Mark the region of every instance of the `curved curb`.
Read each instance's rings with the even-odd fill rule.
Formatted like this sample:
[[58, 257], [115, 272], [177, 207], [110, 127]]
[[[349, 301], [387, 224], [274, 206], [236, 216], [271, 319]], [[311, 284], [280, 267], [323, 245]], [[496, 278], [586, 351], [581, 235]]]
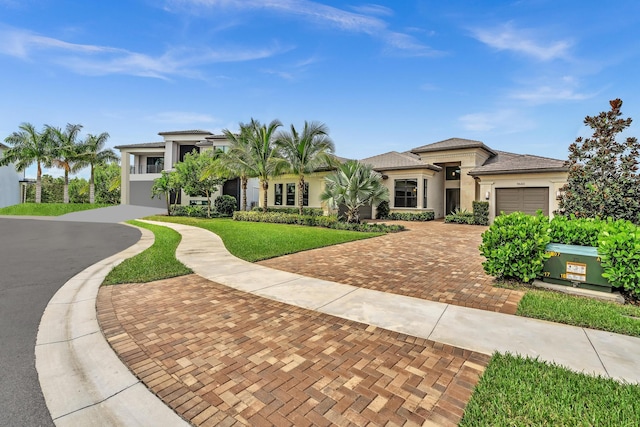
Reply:
[[40, 322], [35, 349], [36, 369], [47, 406], [56, 427], [97, 425], [104, 426], [190, 426], [176, 414], [143, 385], [119, 359], [105, 339], [98, 324], [95, 305], [99, 288], [105, 277], [116, 265], [150, 247], [154, 241], [153, 232], [142, 228], [140, 241], [130, 247], [83, 270], [63, 285], [48, 303]]

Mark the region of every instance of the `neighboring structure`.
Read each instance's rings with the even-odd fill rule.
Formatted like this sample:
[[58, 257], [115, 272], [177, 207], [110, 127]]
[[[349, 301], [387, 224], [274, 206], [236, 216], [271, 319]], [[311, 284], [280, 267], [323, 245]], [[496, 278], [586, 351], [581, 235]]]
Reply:
[[[0, 167], [0, 208], [17, 204], [21, 202], [21, 187], [20, 183], [22, 179], [22, 175], [17, 170], [14, 165], [9, 165], [7, 166]], [[4, 156], [4, 151], [8, 149], [8, 147], [0, 142], [0, 157]]]
[[[163, 170], [171, 170], [176, 163], [183, 160], [185, 155], [195, 150], [199, 152], [214, 149], [226, 150], [229, 144], [226, 138], [222, 135], [215, 135], [210, 132], [201, 130], [189, 130], [185, 131], [159, 132], [165, 141], [115, 146], [121, 152], [121, 204], [160, 207], [165, 207], [166, 203], [163, 197], [151, 199], [151, 190], [154, 180], [160, 177]], [[240, 183], [238, 179], [233, 179], [225, 182], [221, 189], [211, 199], [221, 194], [234, 195], [240, 207], [241, 195]], [[197, 205], [206, 204], [206, 197], [190, 197], [183, 192], [172, 196], [177, 198], [177, 203], [183, 205]], [[247, 192], [247, 198], [249, 206], [257, 204], [258, 196], [258, 187], [257, 180], [250, 180]]]
[[[382, 174], [385, 186], [389, 189], [391, 211], [410, 212], [433, 211], [436, 219], [460, 209], [472, 210], [472, 201], [485, 200], [489, 202], [490, 221], [502, 212], [506, 213], [521, 211], [532, 214], [539, 210], [550, 216], [558, 207], [559, 194], [568, 177], [568, 169], [561, 160], [494, 150], [479, 141], [453, 138], [418, 147], [403, 153], [393, 151], [360, 160]], [[223, 135], [215, 135], [206, 131], [161, 132], [164, 142], [116, 146], [122, 152], [122, 203], [164, 207], [164, 200], [150, 199], [152, 182], [164, 170], [169, 170], [190, 151], [217, 148], [226, 149], [228, 142]], [[269, 180], [268, 207], [297, 207], [298, 177], [289, 173]], [[322, 208], [320, 196], [324, 188], [324, 179], [330, 171], [321, 170], [305, 176], [306, 188], [303, 197], [303, 206]], [[248, 198], [250, 205], [257, 205], [262, 199], [256, 179], [250, 181]], [[233, 195], [240, 201], [239, 180], [230, 180], [224, 185], [223, 193]], [[203, 198], [191, 198], [181, 193], [178, 202], [183, 205], [202, 203]], [[370, 208], [361, 212], [361, 218], [375, 218], [375, 209]]]

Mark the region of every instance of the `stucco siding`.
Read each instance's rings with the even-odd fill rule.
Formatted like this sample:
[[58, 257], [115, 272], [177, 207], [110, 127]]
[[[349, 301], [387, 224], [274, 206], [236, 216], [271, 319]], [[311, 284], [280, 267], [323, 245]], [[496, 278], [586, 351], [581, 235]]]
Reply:
[[[22, 177], [20, 173], [18, 173], [13, 165], [0, 167], [0, 208], [20, 203], [20, 189], [19, 182]], [[0, 150], [0, 156], [4, 155], [3, 154], [2, 150]]]

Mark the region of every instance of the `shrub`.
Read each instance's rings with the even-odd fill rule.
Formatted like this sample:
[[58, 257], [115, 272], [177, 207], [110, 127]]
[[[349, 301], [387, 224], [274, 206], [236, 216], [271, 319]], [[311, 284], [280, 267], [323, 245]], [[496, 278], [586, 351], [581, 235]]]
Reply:
[[236, 198], [230, 195], [223, 195], [217, 197], [214, 202], [214, 207], [218, 214], [225, 216], [232, 216], [234, 211], [237, 209], [237, 202]]
[[606, 222], [598, 219], [588, 218], [577, 218], [572, 214], [569, 218], [562, 216], [557, 216], [552, 219], [550, 223], [550, 234], [551, 242], [572, 245], [589, 246], [598, 247], [598, 237], [602, 230]]
[[425, 211], [423, 212], [390, 212], [387, 218], [390, 220], [416, 221], [429, 221], [434, 220], [435, 216], [433, 211]]
[[459, 210], [461, 209], [457, 209], [453, 213], [445, 216], [445, 222], [450, 223], [467, 224], [472, 225], [475, 223], [474, 218], [474, 214], [465, 209]]
[[381, 232], [385, 233], [401, 231], [405, 229], [402, 225], [373, 224], [361, 223], [352, 223], [340, 222], [336, 216], [321, 216], [292, 214], [277, 212], [268, 212], [266, 213], [254, 211], [247, 212], [237, 211], [233, 215], [233, 219], [239, 221], [260, 222], [275, 223], [322, 227], [343, 230], [370, 232]]
[[[266, 212], [273, 212], [290, 214], [299, 215], [299, 208], [295, 207], [269, 207]], [[324, 216], [324, 212], [322, 208], [315, 208], [303, 207], [303, 215], [316, 216]], [[251, 210], [257, 212], [263, 212], [261, 207], [256, 206]]]
[[601, 264], [604, 271], [602, 276], [606, 278], [611, 285], [615, 287], [621, 287], [628, 291], [635, 297], [640, 297], [640, 228], [629, 221], [625, 220], [619, 220], [615, 221], [607, 221], [598, 241], [598, 253], [601, 259]]
[[389, 216], [390, 210], [388, 201], [383, 201], [378, 204], [376, 211], [376, 219], [387, 219]]
[[518, 212], [507, 215], [498, 216], [488, 230], [482, 234], [482, 243], [479, 248], [486, 261], [482, 263], [485, 272], [498, 278], [516, 279], [526, 283], [534, 279], [542, 272], [545, 259], [549, 257], [546, 253], [546, 245], [550, 242], [549, 233], [549, 220], [539, 210], [537, 215], [533, 216]]
[[483, 225], [485, 226], [489, 224], [489, 202], [485, 201], [473, 201], [473, 210], [474, 224], [479, 225]]
[[179, 205], [174, 207], [172, 211], [172, 215], [177, 216], [196, 217], [200, 218], [207, 217], [207, 210], [205, 206], [183, 206]]

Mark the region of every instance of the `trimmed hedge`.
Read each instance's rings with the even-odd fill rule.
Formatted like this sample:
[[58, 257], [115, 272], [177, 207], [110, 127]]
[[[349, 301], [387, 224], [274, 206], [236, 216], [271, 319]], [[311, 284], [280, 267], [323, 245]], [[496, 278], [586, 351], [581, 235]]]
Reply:
[[434, 211], [426, 211], [424, 212], [390, 212], [385, 219], [393, 220], [412, 221], [429, 221], [434, 220], [435, 216]]
[[387, 201], [383, 201], [378, 204], [378, 205], [376, 209], [376, 219], [388, 219], [388, 218], [390, 211], [389, 202]]
[[464, 224], [473, 225], [475, 224], [475, 220], [473, 212], [470, 212], [466, 210], [458, 210], [451, 214], [445, 216], [445, 223], [451, 223]]
[[[267, 212], [277, 213], [281, 213], [299, 215], [299, 207], [268, 207]], [[321, 208], [315, 208], [303, 207], [303, 215], [308, 216], [324, 216], [324, 210]], [[263, 212], [261, 207], [256, 206], [251, 210], [254, 212]]]
[[230, 195], [222, 195], [217, 197], [214, 201], [214, 207], [217, 212], [221, 215], [228, 216], [232, 216], [234, 211], [237, 210], [237, 201], [235, 197]]
[[259, 222], [289, 224], [308, 226], [313, 226], [344, 230], [371, 232], [381, 232], [385, 233], [401, 231], [406, 227], [399, 225], [390, 225], [375, 223], [368, 223], [352, 224], [339, 221], [336, 216], [327, 216], [305, 215], [291, 214], [279, 212], [269, 212], [265, 213], [261, 212], [253, 211], [248, 212], [236, 211], [233, 216], [234, 220], [240, 221]]
[[629, 221], [625, 220], [618, 220], [616, 221], [607, 221], [598, 239], [598, 253], [601, 258], [601, 264], [604, 271], [602, 276], [606, 278], [612, 286], [621, 287], [628, 291], [636, 298], [640, 298], [640, 228]]
[[473, 210], [474, 224], [479, 225], [485, 225], [483, 226], [489, 225], [489, 202], [485, 201], [473, 201], [472, 206], [473, 204]]
[[551, 242], [571, 245], [588, 246], [598, 247], [598, 238], [607, 222], [599, 219], [588, 218], [576, 218], [573, 215], [569, 218], [562, 216], [557, 216], [552, 219], [550, 223], [550, 234]]

